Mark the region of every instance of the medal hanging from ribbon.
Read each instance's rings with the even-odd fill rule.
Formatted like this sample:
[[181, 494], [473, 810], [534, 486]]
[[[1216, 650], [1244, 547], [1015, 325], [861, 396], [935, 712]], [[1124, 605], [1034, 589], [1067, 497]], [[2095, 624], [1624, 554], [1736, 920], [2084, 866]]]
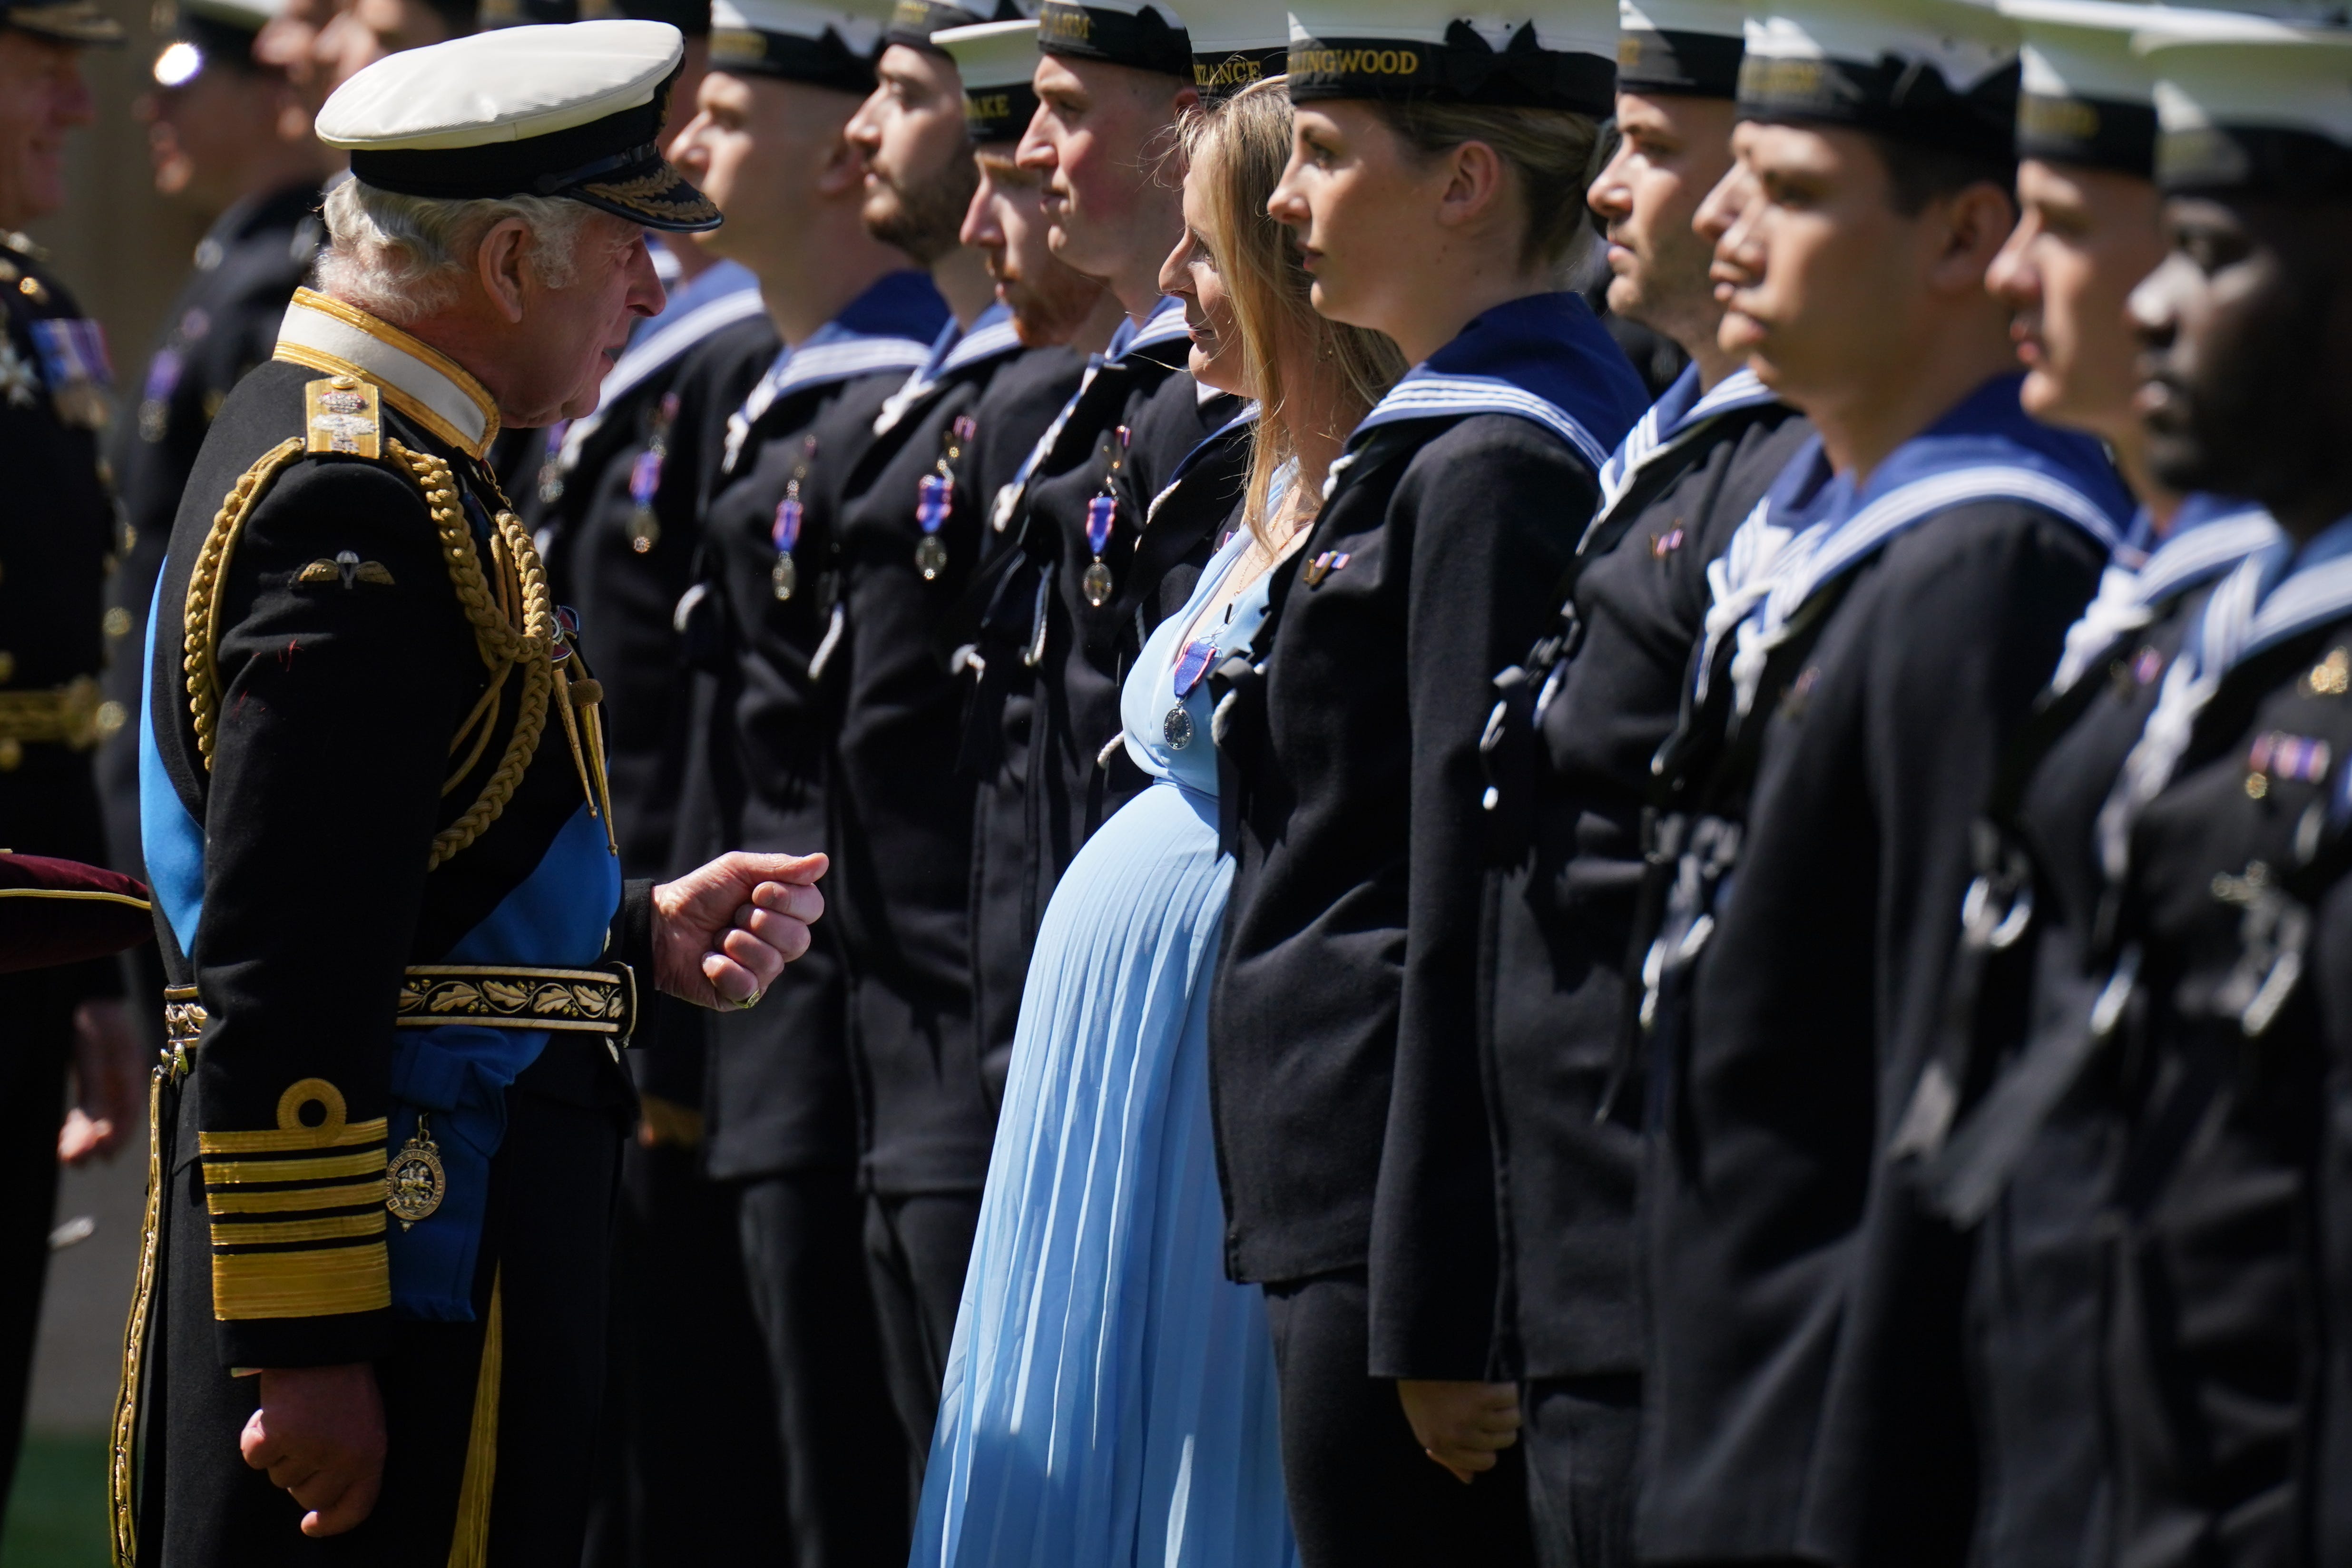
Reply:
[[799, 586], [799, 574], [794, 552], [800, 535], [803, 511], [801, 490], [818, 445], [814, 434], [805, 439], [801, 461], [795, 467], [774, 514], [770, 536], [778, 554], [771, 574], [772, 595], [780, 602], [792, 600]]
[[667, 437], [680, 405], [677, 392], [666, 393], [654, 410], [649, 423], [648, 444], [632, 463], [629, 477], [629, 492], [632, 508], [625, 532], [633, 552], [642, 554], [650, 552], [658, 542], [662, 531], [653, 506], [659, 489], [667, 450]]
[[1163, 716], [1163, 738], [1171, 749], [1181, 750], [1189, 746], [1196, 730], [1183, 700], [1201, 684], [1217, 653], [1217, 643], [1213, 635], [1195, 638], [1181, 649], [1171, 669], [1171, 685], [1176, 701]]
[[1102, 454], [1106, 467], [1102, 490], [1088, 502], [1086, 517], [1087, 543], [1094, 559], [1082, 576], [1081, 586], [1089, 605], [1099, 610], [1110, 602], [1115, 591], [1115, 577], [1104, 558], [1116, 521], [1118, 504], [1113, 484], [1121, 468], [1130, 437], [1129, 428], [1122, 424], [1104, 440]]
[[939, 534], [952, 509], [956, 482], [951, 466], [961, 458], [963, 447], [977, 430], [972, 417], [960, 415], [941, 436], [941, 454], [936, 461], [934, 472], [919, 479], [916, 520], [923, 534], [913, 556], [917, 569], [926, 582], [936, 581], [949, 564], [949, 552]]

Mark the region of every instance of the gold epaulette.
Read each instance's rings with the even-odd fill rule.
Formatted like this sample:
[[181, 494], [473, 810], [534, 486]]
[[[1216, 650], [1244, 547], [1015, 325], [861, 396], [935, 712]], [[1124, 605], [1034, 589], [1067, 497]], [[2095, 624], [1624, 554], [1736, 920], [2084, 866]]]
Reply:
[[[309, 1078], [289, 1084], [278, 1101], [275, 1130], [198, 1133], [207, 1211], [210, 1215], [214, 1314], [223, 1321], [307, 1317], [383, 1310], [390, 1305], [385, 1198], [388, 1119], [350, 1123], [341, 1091], [324, 1079]], [[304, 1120], [312, 1106], [320, 1111], [315, 1125]]]
[[[441, 554], [488, 677], [484, 690], [449, 745], [455, 763], [441, 789], [446, 796], [475, 771], [497, 726], [510, 676], [521, 668], [516, 720], [498, 763], [467, 809], [434, 838], [428, 870], [471, 845], [511, 801], [543, 735], [551, 694], [562, 690], [557, 702], [592, 814], [605, 819], [610, 844], [610, 815], [594, 682], [572, 683], [556, 660], [562, 638], [542, 563], [526, 528], [507, 506], [499, 510], [490, 542], [496, 582], [483, 571], [449, 461], [383, 436], [379, 389], [361, 377], [339, 375], [305, 384], [306, 435], [283, 441], [257, 459], [233, 486], [215, 516], [191, 574], [184, 617], [184, 670], [199, 756], [209, 772], [217, 739], [219, 691], [216, 660], [229, 562], [245, 521], [286, 467], [307, 454], [343, 454], [383, 462], [416, 484], [439, 536]], [[351, 582], [371, 566], [370, 583], [391, 587], [390, 574], [375, 562], [355, 566]]]

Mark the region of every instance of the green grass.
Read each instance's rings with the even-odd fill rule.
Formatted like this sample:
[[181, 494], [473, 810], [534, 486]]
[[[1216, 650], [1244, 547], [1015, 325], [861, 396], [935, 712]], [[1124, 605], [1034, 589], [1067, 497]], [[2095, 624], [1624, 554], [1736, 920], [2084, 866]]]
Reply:
[[105, 1436], [97, 1435], [68, 1436], [35, 1432], [27, 1435], [0, 1539], [0, 1568], [109, 1568], [110, 1556]]

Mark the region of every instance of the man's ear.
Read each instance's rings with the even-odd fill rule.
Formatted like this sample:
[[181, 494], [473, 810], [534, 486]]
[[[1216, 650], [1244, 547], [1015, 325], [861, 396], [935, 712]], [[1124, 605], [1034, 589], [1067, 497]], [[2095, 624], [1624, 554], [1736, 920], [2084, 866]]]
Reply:
[[1931, 263], [1930, 284], [1940, 291], [1980, 291], [1987, 271], [2015, 226], [2018, 213], [2011, 195], [1990, 182], [1976, 182], [1937, 203], [1929, 216], [1941, 216], [1936, 233], [1937, 251]]
[[529, 264], [528, 253], [531, 241], [527, 226], [519, 218], [506, 218], [487, 229], [478, 245], [476, 268], [478, 280], [492, 305], [511, 324], [520, 324], [524, 315], [524, 269]]

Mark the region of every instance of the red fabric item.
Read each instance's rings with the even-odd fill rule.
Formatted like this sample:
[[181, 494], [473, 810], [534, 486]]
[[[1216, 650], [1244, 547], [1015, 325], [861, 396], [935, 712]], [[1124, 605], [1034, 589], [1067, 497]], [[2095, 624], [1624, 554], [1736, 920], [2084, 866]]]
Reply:
[[116, 953], [153, 937], [152, 916], [148, 887], [131, 877], [75, 861], [0, 852], [0, 973], [50, 967]]

